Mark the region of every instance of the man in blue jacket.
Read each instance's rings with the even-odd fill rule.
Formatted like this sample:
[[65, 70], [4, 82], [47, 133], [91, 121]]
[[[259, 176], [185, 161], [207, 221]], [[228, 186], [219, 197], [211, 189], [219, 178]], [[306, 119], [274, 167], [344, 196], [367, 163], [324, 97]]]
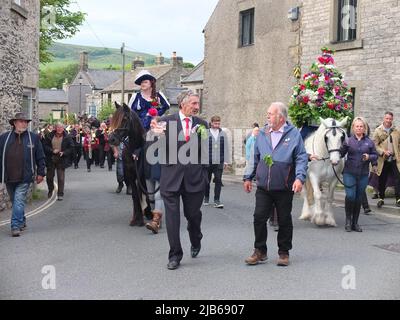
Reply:
[[26, 221], [24, 212], [26, 197], [30, 185], [34, 180], [36, 174], [36, 182], [41, 183], [45, 174], [45, 158], [41, 142], [39, 136], [27, 130], [28, 124], [31, 120], [23, 113], [19, 112], [9, 121], [12, 126], [12, 130], [4, 133], [0, 137], [0, 158], [1, 182], [6, 184], [7, 191], [12, 202], [11, 235], [14, 237], [20, 236], [20, 232], [26, 228]]
[[278, 266], [289, 266], [289, 251], [292, 247], [293, 224], [291, 215], [293, 194], [301, 192], [306, 177], [308, 158], [300, 133], [296, 128], [287, 122], [287, 108], [283, 103], [275, 102], [268, 109], [267, 118], [268, 124], [257, 137], [254, 148], [254, 160], [250, 162], [244, 177], [244, 190], [249, 193], [252, 189], [252, 180], [255, 176], [257, 182], [256, 201], [254, 216], [254, 230], [255, 234], [254, 253], [244, 261], [251, 266], [267, 261], [267, 221], [271, 214], [274, 205], [277, 211], [279, 224], [278, 239]]

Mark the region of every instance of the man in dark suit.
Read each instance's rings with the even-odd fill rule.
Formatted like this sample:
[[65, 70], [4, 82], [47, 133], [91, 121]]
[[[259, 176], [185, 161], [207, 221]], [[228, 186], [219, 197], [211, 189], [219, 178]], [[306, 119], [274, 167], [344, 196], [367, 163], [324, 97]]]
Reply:
[[201, 240], [203, 236], [201, 232], [201, 226], [202, 214], [200, 210], [202, 203], [207, 182], [208, 140], [206, 136], [207, 122], [193, 115], [191, 111], [199, 105], [199, 96], [191, 91], [184, 91], [178, 98], [180, 111], [176, 114], [163, 117], [159, 120], [166, 123], [165, 146], [166, 144], [165, 160], [161, 167], [160, 191], [165, 205], [167, 234], [170, 246], [168, 269], [173, 270], [178, 268], [183, 255], [180, 239], [180, 197], [182, 197], [184, 214], [188, 222], [187, 228], [191, 243], [191, 256], [195, 259], [201, 248]]

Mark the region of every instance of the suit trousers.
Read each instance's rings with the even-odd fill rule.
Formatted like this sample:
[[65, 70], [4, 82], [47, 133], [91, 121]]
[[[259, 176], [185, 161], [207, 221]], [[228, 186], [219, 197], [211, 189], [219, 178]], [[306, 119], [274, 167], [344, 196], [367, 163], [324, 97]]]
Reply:
[[169, 254], [169, 261], [175, 260], [180, 262], [183, 256], [183, 252], [180, 240], [180, 197], [182, 197], [184, 215], [188, 222], [187, 227], [189, 234], [190, 241], [192, 246], [197, 248], [199, 247], [203, 236], [201, 232], [201, 227], [202, 213], [200, 209], [204, 198], [204, 191], [192, 193], [185, 189], [183, 180], [180, 189], [176, 192], [163, 191], [161, 194], [164, 202], [165, 210], [166, 224], [168, 239], [170, 247]]
[[267, 224], [267, 220], [273, 215], [274, 205], [277, 212], [279, 229], [277, 237], [278, 237], [278, 253], [283, 253], [288, 254], [292, 246], [293, 228], [291, 212], [292, 210], [293, 192], [289, 191], [266, 191], [265, 189], [258, 187], [256, 193], [256, 203], [254, 215], [254, 225], [255, 239], [254, 248], [256, 248], [263, 252], [267, 252], [267, 245], [266, 245], [268, 233]]

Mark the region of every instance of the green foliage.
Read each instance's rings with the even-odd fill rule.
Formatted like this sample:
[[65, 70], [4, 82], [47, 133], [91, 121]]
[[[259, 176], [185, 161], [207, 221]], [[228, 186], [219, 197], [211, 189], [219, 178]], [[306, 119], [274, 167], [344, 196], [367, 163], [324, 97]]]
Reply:
[[115, 108], [113, 104], [111, 103], [105, 103], [98, 112], [97, 117], [100, 121], [103, 121], [107, 119], [115, 112]]
[[85, 14], [81, 12], [71, 12], [68, 8], [72, 1], [70, 0], [40, 0], [41, 16], [41, 21], [44, 17], [42, 7], [48, 7], [55, 11], [55, 24], [47, 29], [42, 23], [40, 29], [40, 63], [46, 63], [51, 62], [53, 55], [48, 50], [56, 40], [66, 39], [71, 37], [79, 31], [78, 27], [81, 26], [85, 18]]
[[79, 64], [71, 64], [66, 66], [60, 67], [42, 69], [40, 70], [39, 85], [40, 88], [56, 88], [61, 89], [63, 84], [66, 79], [70, 82], [77, 75], [79, 68]]
[[192, 63], [188, 62], [184, 62], [183, 65], [184, 69], [185, 68], [193, 69], [195, 67]]

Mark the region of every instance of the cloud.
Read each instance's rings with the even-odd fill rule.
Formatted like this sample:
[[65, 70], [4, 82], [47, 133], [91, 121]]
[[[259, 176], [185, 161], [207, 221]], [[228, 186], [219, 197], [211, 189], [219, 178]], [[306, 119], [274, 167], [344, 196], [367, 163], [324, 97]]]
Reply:
[[155, 54], [162, 52], [164, 56], [169, 57], [175, 51], [187, 61], [197, 63], [203, 59], [204, 47], [204, 40], [202, 31], [219, 0], [130, 0], [116, 0], [112, 1], [100, 0], [76, 0], [77, 4], [71, 4], [71, 10], [81, 10], [87, 14], [87, 22], [80, 28], [80, 32], [70, 39], [65, 39], [63, 43], [119, 48], [124, 41], [128, 50], [133, 50]]

